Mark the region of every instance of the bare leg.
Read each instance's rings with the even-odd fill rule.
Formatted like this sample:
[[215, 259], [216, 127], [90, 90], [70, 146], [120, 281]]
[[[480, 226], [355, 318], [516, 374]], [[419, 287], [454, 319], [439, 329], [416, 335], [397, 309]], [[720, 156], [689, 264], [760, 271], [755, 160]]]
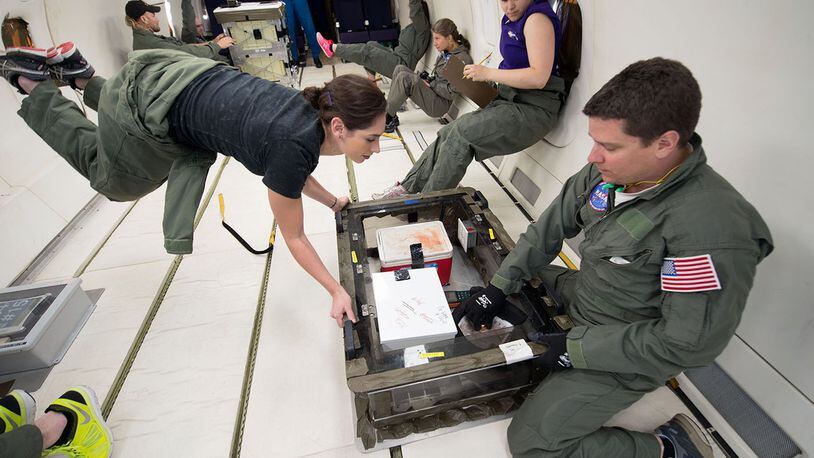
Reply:
[[40, 81], [34, 81], [24, 76], [19, 76], [17, 81], [20, 87], [28, 94], [29, 94], [39, 85]]
[[78, 89], [83, 90], [87, 87], [86, 86], [90, 80], [91, 79], [83, 78], [75, 78], [74, 83], [77, 87]]
[[54, 445], [61, 435], [67, 425], [67, 417], [61, 413], [52, 411], [46, 413], [34, 422], [34, 424], [40, 431], [43, 438], [43, 450], [44, 450]]
[[[29, 95], [40, 83], [40, 81], [34, 81], [24, 76], [20, 76], [18, 79], [18, 83], [23, 90]], [[75, 78], [75, 84], [80, 90], [84, 90], [89, 80], [84, 78]]]

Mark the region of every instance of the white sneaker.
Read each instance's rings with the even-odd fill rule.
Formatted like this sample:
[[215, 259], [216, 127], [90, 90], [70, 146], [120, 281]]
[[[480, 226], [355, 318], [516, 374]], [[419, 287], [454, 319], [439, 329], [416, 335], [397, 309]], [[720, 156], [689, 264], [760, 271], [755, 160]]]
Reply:
[[385, 189], [380, 193], [375, 193], [371, 195], [371, 199], [376, 200], [393, 199], [402, 197], [408, 194], [408, 191], [398, 182], [392, 186]]

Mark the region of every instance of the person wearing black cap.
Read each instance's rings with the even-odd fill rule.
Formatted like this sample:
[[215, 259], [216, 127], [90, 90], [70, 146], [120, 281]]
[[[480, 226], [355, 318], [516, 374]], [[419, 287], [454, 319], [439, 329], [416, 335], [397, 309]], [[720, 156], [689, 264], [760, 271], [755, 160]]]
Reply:
[[[127, 2], [125, 7], [126, 21], [133, 31], [133, 50], [152, 49], [171, 49], [183, 51], [198, 57], [205, 57], [221, 61], [226, 61], [225, 57], [220, 55], [219, 51], [233, 45], [234, 39], [220, 35], [211, 41], [203, 43], [188, 44], [174, 37], [169, 37], [157, 34], [161, 29], [160, 23], [156, 13], [160, 12], [160, 7], [148, 4], [141, 0], [132, 0]], [[190, 0], [185, 0], [182, 5], [182, 9], [193, 9]]]

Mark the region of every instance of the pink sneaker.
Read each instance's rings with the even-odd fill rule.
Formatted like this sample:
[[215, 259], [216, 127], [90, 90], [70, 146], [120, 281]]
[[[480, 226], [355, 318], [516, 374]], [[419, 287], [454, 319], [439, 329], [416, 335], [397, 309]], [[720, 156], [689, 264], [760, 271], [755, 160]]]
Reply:
[[72, 88], [77, 89], [74, 81], [78, 78], [89, 79], [94, 75], [95, 70], [82, 55], [72, 42], [65, 42], [48, 50], [46, 61], [50, 69], [53, 79], [63, 83], [69, 84]]
[[387, 188], [380, 193], [375, 193], [371, 195], [372, 200], [377, 200], [394, 199], [402, 197], [408, 194], [408, 191], [398, 182], [392, 186]]
[[324, 38], [321, 33], [317, 32], [316, 35], [317, 40], [320, 47], [324, 53], [328, 58], [332, 58], [334, 53], [332, 50], [333, 41]]
[[77, 50], [73, 42], [64, 42], [47, 50], [47, 59], [46, 61], [48, 65], [53, 65], [58, 64], [71, 57]]

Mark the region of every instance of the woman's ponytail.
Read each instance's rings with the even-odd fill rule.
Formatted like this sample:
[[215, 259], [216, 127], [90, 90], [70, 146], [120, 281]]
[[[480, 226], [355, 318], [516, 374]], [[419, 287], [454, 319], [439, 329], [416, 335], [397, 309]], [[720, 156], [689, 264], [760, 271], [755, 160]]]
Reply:
[[453, 37], [456, 42], [460, 45], [468, 49], [472, 49], [469, 41], [459, 32], [456, 29], [454, 34]]
[[311, 87], [307, 87], [302, 90], [302, 95], [314, 109], [320, 110], [319, 99], [323, 92], [323, 89], [312, 86]]

